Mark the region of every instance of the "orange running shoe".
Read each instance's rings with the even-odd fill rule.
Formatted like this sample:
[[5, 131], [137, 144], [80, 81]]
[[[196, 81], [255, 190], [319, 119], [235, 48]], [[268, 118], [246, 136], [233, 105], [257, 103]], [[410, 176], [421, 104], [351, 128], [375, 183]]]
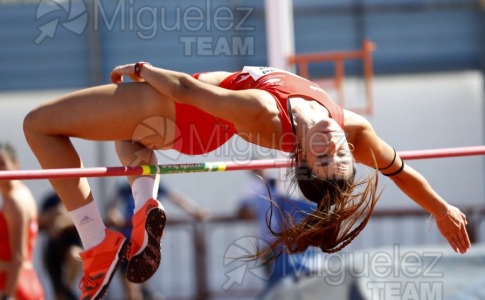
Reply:
[[128, 260], [127, 273], [126, 275], [128, 280], [134, 283], [141, 283], [146, 281], [155, 273], [159, 266], [161, 258], [161, 239], [163, 235], [166, 221], [165, 211], [162, 205], [158, 200], [150, 199], [139, 211], [135, 213], [132, 219], [132, 230], [130, 242], [131, 242], [126, 258]]
[[82, 293], [80, 299], [85, 300], [102, 299], [105, 295], [111, 280], [123, 257], [124, 257], [127, 247], [127, 240], [121, 233], [105, 229], [106, 236], [102, 243], [87, 251], [80, 253], [81, 258], [83, 262], [83, 276], [79, 283], [79, 287]]

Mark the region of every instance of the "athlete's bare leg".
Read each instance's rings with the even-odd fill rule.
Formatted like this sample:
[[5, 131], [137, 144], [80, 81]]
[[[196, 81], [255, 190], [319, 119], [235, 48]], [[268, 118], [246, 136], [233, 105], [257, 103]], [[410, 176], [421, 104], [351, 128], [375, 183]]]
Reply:
[[[116, 141], [115, 144], [116, 151], [121, 163], [126, 166], [140, 165], [144, 164], [147, 165], [157, 165], [158, 163], [155, 152], [151, 146], [146, 146], [138, 142], [133, 141]], [[130, 186], [140, 176], [127, 176]], [[159, 182], [159, 176], [151, 175], [145, 175], [145, 177], [150, 177], [155, 179], [155, 185], [158, 186]]]
[[[72, 93], [52, 102], [43, 105], [28, 114], [24, 121], [24, 130], [26, 138], [33, 152], [44, 169], [55, 168], [82, 168], [82, 162], [69, 137], [75, 137], [88, 140], [103, 141], [132, 140], [135, 129], [148, 118], [156, 116], [173, 120], [175, 116], [175, 107], [173, 102], [162, 95], [145, 83], [128, 83], [117, 85], [106, 85], [87, 89]], [[51, 179], [50, 182], [62, 200], [68, 210], [73, 210], [92, 201], [91, 191], [86, 178], [82, 179]], [[165, 135], [164, 140], [172, 140], [175, 134], [174, 130], [161, 130]]]

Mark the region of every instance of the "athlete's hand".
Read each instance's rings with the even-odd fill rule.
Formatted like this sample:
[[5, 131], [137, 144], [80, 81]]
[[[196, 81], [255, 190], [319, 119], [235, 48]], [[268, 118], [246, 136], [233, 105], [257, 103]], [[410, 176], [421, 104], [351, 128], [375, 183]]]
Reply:
[[437, 226], [441, 233], [446, 239], [455, 252], [465, 253], [469, 249], [471, 245], [466, 228], [467, 223], [466, 216], [457, 208], [453, 206], [449, 205], [447, 214], [443, 217], [436, 220]]
[[125, 64], [127, 65], [123, 65], [115, 67], [112, 71], [110, 75], [110, 78], [113, 83], [118, 84], [123, 82], [123, 76], [128, 76], [132, 81], [137, 82], [143, 82], [144, 80], [136, 75], [135, 72], [135, 64]]

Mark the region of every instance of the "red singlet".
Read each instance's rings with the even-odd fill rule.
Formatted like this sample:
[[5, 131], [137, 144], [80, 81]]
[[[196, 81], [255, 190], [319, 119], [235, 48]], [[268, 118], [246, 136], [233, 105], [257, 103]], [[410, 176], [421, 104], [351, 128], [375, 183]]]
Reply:
[[[219, 86], [223, 88], [234, 90], [257, 89], [266, 91], [274, 97], [280, 112], [283, 139], [278, 149], [287, 152], [292, 152], [296, 144], [296, 139], [293, 133], [287, 103], [289, 98], [296, 97], [317, 101], [329, 111], [330, 116], [344, 129], [344, 118], [342, 108], [337, 105], [325, 91], [316, 84], [292, 73], [268, 67], [244, 67], [243, 70], [232, 74], [223, 80]], [[176, 103], [176, 112], [177, 138], [174, 148], [182, 153], [194, 155], [208, 153], [218, 148], [237, 133], [233, 124], [226, 120], [215, 117], [193, 106]], [[198, 73], [193, 77], [198, 78]]]
[[[20, 300], [40, 300], [44, 299], [44, 291], [39, 279], [34, 269], [32, 268], [22, 268], [19, 275], [19, 278], [15, 292], [15, 299]], [[11, 249], [9, 239], [9, 232], [8, 225], [2, 211], [0, 211], [0, 261], [10, 261], [12, 257]], [[37, 221], [32, 221], [29, 225], [28, 231], [27, 252], [28, 257], [25, 259], [29, 262], [32, 262], [34, 248], [38, 232], [38, 225]], [[8, 274], [5, 272], [0, 272], [0, 290], [5, 288], [5, 286]]]

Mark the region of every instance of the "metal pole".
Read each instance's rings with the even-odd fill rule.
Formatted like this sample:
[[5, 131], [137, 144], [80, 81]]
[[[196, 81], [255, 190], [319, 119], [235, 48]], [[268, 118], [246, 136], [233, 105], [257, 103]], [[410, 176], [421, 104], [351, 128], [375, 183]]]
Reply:
[[[227, 162], [213, 162], [180, 164], [158, 165], [150, 165], [118, 167], [76, 168], [54, 169], [32, 170], [0, 171], [0, 180], [10, 180], [19, 179], [23, 180], [36, 179], [68, 178], [91, 177], [127, 176], [138, 175], [171, 174], [180, 173], [205, 172], [219, 172], [248, 170], [263, 169], [284, 168], [291, 167], [292, 162], [287, 159], [266, 159], [262, 160]], [[465, 147], [434, 149], [426, 150], [404, 151], [399, 152], [400, 157], [407, 160], [428, 159], [467, 156], [485, 155], [485, 146], [473, 146], [469, 147]]]
[[293, 10], [292, 0], [265, 0], [265, 9], [267, 44], [267, 53], [269, 66], [286, 70], [292, 71], [287, 61], [289, 56], [294, 54], [295, 50], [294, 41], [294, 33]]

